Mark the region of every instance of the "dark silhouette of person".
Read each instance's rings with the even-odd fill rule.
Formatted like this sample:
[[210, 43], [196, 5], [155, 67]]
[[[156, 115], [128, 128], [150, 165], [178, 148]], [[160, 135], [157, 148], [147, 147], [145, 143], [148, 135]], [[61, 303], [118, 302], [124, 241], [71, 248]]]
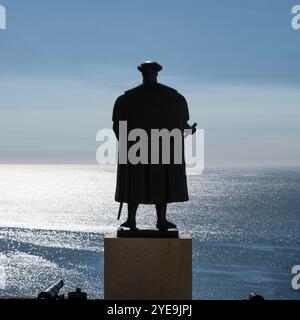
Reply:
[[[143, 83], [136, 87], [127, 91], [122, 95], [118, 97], [115, 103], [113, 113], [113, 128], [120, 145], [121, 138], [119, 135], [119, 121], [127, 121], [127, 132], [140, 127], [148, 133], [149, 142], [147, 147], [148, 149], [149, 162], [146, 164], [142, 163], [132, 164], [129, 161], [125, 164], [118, 163], [116, 191], [115, 196], [115, 201], [128, 204], [128, 216], [127, 221], [122, 224], [121, 227], [126, 227], [132, 230], [136, 229], [136, 212], [139, 204], [152, 204], [156, 205], [157, 219], [156, 227], [160, 230], [165, 230], [176, 228], [176, 225], [166, 220], [167, 203], [189, 201], [184, 158], [184, 129], [191, 128], [188, 123], [189, 117], [188, 105], [184, 97], [174, 89], [157, 82], [158, 71], [162, 70], [162, 66], [155, 62], [147, 61], [138, 66], [138, 70], [142, 73], [143, 79]], [[174, 141], [170, 140], [170, 164], [163, 164], [160, 153], [159, 163], [151, 164], [151, 129], [166, 129], [171, 130], [176, 129], [180, 129], [182, 138], [182, 160], [180, 164], [174, 162], [174, 155], [171, 150], [174, 145]], [[129, 149], [135, 142], [128, 141], [127, 149]], [[162, 145], [160, 144], [160, 151], [162, 151]]]

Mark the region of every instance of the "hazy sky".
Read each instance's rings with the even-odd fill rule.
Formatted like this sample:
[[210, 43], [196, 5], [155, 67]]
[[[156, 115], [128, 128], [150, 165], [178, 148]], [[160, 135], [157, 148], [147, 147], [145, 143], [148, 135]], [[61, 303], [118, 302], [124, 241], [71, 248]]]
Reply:
[[291, 28], [291, 8], [298, 1], [278, 0], [155, 0], [151, 1], [135, 0], [85, 0], [0, 0], [0, 4], [7, 8], [7, 30], [0, 30], [0, 162], [87, 162], [94, 163], [97, 145], [95, 139], [98, 129], [111, 127], [111, 114], [114, 101], [123, 91], [138, 84], [141, 79], [136, 67], [143, 60], [156, 60], [164, 66], [158, 81], [174, 87], [186, 97], [190, 107], [191, 122], [197, 121], [199, 127], [205, 129], [205, 166], [230, 166], [299, 165], [300, 153], [300, 62], [300, 32]]

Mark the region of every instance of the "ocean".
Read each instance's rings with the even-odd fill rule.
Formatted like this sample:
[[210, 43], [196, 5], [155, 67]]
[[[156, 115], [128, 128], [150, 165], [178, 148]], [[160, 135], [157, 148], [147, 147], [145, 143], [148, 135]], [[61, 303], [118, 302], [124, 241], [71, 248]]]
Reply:
[[[222, 169], [206, 169], [201, 176], [188, 176], [190, 202], [171, 204], [168, 208], [168, 216], [170, 220], [176, 222], [181, 234], [191, 234], [193, 238], [193, 299], [245, 299], [251, 291], [262, 295], [267, 299], [300, 299], [300, 290], [294, 290], [291, 285], [293, 265], [300, 265], [300, 168], [266, 168], [236, 169], [224, 168]], [[114, 167], [86, 165], [0, 165], [0, 296], [36, 296], [40, 291], [60, 278], [65, 282], [64, 292], [73, 291], [77, 286], [88, 293], [89, 298], [103, 298], [103, 240], [105, 235], [115, 232], [119, 224], [117, 220], [118, 205], [114, 200], [114, 193], [116, 173]], [[143, 205], [139, 208], [137, 218], [139, 226], [155, 226], [155, 207]], [[125, 219], [126, 207], [121, 218]]]

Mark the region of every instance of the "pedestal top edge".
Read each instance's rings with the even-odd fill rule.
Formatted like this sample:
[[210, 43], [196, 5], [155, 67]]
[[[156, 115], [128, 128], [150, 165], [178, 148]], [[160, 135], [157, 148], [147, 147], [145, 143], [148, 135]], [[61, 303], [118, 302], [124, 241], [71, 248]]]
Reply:
[[148, 240], [192, 240], [192, 236], [189, 234], [179, 234], [178, 238], [174, 238], [170, 237], [171, 238], [164, 237], [158, 238], [140, 237], [117, 237], [117, 232], [113, 232], [115, 233], [108, 234], [104, 236], [104, 239], [119, 239], [126, 240], [124, 239], [137, 240], [141, 240], [139, 239]]

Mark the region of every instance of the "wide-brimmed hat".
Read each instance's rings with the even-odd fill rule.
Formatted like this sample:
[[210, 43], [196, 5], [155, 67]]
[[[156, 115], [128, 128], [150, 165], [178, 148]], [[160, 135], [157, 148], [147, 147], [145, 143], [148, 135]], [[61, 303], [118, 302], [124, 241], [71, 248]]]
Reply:
[[162, 70], [162, 66], [156, 62], [152, 61], [145, 61], [145, 62], [140, 64], [137, 68], [139, 71], [143, 73], [148, 72], [158, 72]]

